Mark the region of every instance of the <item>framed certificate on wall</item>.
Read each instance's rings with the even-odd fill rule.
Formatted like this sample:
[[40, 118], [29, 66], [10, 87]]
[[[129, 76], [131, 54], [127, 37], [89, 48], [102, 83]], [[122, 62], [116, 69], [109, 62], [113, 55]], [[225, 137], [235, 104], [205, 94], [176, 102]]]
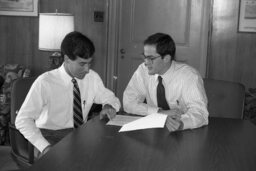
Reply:
[[38, 16], [38, 0], [0, 0], [0, 15], [4, 15], [19, 16]]
[[240, 0], [240, 4], [239, 21], [239, 32], [256, 32], [256, 0]]

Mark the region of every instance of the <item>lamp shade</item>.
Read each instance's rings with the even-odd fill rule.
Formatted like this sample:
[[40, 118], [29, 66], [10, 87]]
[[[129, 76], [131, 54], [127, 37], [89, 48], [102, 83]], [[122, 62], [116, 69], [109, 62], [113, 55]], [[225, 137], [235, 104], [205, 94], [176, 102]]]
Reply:
[[70, 14], [64, 13], [40, 13], [39, 18], [39, 48], [40, 50], [51, 51], [60, 51], [61, 42], [67, 33], [74, 31], [74, 18], [75, 17]]

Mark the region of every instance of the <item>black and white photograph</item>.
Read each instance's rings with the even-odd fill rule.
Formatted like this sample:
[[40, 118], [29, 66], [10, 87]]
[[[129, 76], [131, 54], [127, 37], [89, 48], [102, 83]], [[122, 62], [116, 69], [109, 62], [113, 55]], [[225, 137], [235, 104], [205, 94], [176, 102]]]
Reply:
[[0, 171], [256, 171], [256, 0], [0, 0]]

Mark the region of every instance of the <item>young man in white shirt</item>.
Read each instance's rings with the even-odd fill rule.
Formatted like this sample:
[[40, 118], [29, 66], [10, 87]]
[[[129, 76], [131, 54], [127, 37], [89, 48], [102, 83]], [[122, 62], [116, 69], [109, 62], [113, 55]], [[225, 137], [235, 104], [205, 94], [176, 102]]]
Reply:
[[[64, 56], [64, 63], [57, 69], [44, 73], [37, 78], [33, 84], [16, 118], [15, 125], [24, 136], [27, 139], [41, 152], [39, 156], [43, 155], [49, 150], [51, 146], [58, 142], [62, 138], [76, 127], [78, 127], [87, 121], [88, 113], [93, 103], [102, 104], [103, 108], [100, 114], [100, 118], [106, 116], [110, 119], [115, 117], [116, 113], [120, 108], [120, 102], [113, 92], [112, 92], [104, 86], [102, 80], [96, 72], [90, 69], [90, 66], [93, 60], [93, 56], [95, 48], [91, 40], [82, 34], [75, 31], [66, 35], [61, 44], [61, 51]], [[76, 96], [78, 92], [80, 95]]]
[[144, 42], [144, 50], [143, 57], [144, 61], [136, 70], [128, 84], [124, 92], [123, 99], [124, 110], [128, 113], [131, 113], [141, 115], [146, 115], [159, 112], [157, 113], [167, 114], [166, 126], [170, 132], [180, 130], [197, 128], [208, 124], [207, 97], [204, 88], [203, 81], [199, 73], [193, 68], [186, 64], [177, 62], [174, 60], [176, 48], [173, 39], [169, 35], [162, 33], [157, 33], [148, 37]]

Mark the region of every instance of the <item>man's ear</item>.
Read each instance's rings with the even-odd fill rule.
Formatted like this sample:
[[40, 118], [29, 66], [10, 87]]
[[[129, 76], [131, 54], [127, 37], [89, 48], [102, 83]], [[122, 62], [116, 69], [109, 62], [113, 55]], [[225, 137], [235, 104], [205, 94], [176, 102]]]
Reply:
[[64, 61], [68, 63], [70, 59], [69, 58], [67, 55], [64, 55]]
[[164, 61], [164, 62], [169, 63], [171, 61], [171, 57], [168, 53], [166, 56], [165, 54]]

